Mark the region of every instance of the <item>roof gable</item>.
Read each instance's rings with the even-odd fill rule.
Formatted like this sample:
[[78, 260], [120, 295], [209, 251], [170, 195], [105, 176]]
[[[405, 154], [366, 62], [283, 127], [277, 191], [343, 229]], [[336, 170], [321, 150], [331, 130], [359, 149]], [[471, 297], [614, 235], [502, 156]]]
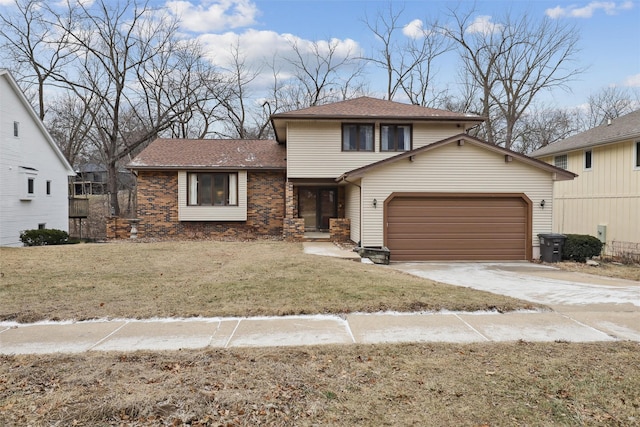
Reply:
[[401, 120], [410, 122], [421, 121], [444, 121], [476, 124], [483, 122], [484, 118], [476, 115], [460, 113], [392, 101], [366, 97], [360, 97], [353, 99], [286, 112], [273, 114], [271, 118], [273, 127], [276, 133], [276, 139], [280, 142], [286, 141], [286, 122], [293, 120], [338, 120], [342, 121], [349, 120]]
[[400, 154], [345, 173], [336, 179], [339, 181], [349, 178], [359, 178], [380, 167], [433, 150], [448, 144], [469, 143], [484, 149], [506, 156], [510, 156], [510, 158], [554, 174], [557, 180], [570, 180], [576, 177], [576, 174], [522, 154], [494, 145], [470, 136], [466, 134], [459, 134], [419, 148], [409, 151]]
[[69, 162], [56, 143], [53, 138], [47, 130], [42, 121], [29, 102], [10, 72], [6, 69], [0, 68], [0, 78], [4, 78], [20, 100], [26, 110], [34, 123], [40, 132], [58, 160], [66, 171], [68, 176], [74, 176], [75, 172]]
[[533, 152], [530, 155], [537, 158], [560, 153], [565, 153], [590, 147], [629, 140], [630, 139], [640, 138], [640, 109], [628, 114], [614, 119], [599, 126], [548, 145]]
[[161, 138], [155, 140], [128, 164], [128, 168], [136, 170], [143, 169], [281, 169], [286, 169], [286, 149], [272, 140], [228, 140], [206, 139], [171, 139]]

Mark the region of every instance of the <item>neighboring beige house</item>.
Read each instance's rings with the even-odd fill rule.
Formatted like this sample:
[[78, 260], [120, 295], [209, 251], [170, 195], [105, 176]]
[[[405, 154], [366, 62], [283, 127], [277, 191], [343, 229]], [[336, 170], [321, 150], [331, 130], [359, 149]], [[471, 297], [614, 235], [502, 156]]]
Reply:
[[574, 181], [556, 182], [554, 189], [554, 211], [553, 228], [554, 232], [585, 234], [596, 236], [606, 243], [605, 252], [616, 255], [633, 254], [640, 257], [640, 110], [634, 112], [607, 122], [597, 127], [549, 145], [532, 153], [531, 156], [580, 175]]
[[471, 137], [466, 132], [484, 120], [480, 117], [365, 97], [273, 115], [272, 123], [276, 136], [276, 141], [156, 140], [128, 165], [138, 173], [138, 211], [140, 236], [222, 237], [277, 234], [291, 241], [324, 236], [333, 240], [350, 240], [364, 247], [388, 247], [393, 260], [528, 260], [540, 257], [538, 234], [552, 231], [553, 183], [557, 180], [572, 180], [576, 174]]

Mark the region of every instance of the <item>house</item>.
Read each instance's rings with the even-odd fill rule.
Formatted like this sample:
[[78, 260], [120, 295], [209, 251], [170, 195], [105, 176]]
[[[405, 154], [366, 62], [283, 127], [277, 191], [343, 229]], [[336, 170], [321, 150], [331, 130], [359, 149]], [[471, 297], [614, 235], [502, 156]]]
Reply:
[[[156, 140], [128, 165], [138, 173], [138, 212], [143, 236], [155, 236], [159, 229], [173, 236], [197, 231], [204, 235], [213, 232], [226, 236], [235, 228], [242, 233], [251, 232], [251, 228], [278, 233], [290, 240], [300, 240], [310, 233], [321, 233], [335, 240], [350, 240], [364, 247], [388, 247], [393, 260], [487, 260], [532, 259], [540, 256], [536, 233], [551, 232], [553, 181], [575, 178], [573, 173], [471, 137], [465, 132], [484, 120], [480, 117], [365, 97], [355, 99], [272, 115], [272, 123], [276, 137], [275, 141]], [[265, 191], [250, 191], [248, 187], [269, 188]]]
[[251, 238], [257, 235], [281, 235], [285, 204], [284, 195], [286, 176], [286, 156], [285, 147], [272, 140], [222, 140], [156, 139], [127, 166], [137, 173], [138, 236], [159, 238], [172, 237], [203, 238], [210, 235], [226, 238]]
[[630, 254], [640, 258], [640, 110], [608, 121], [594, 128], [549, 145], [533, 152], [531, 156], [564, 169], [578, 173], [579, 177], [572, 181], [556, 182], [554, 189], [554, 207], [553, 230], [557, 232], [594, 235], [605, 243], [605, 251], [613, 255]]
[[0, 69], [0, 246], [21, 246], [20, 231], [41, 228], [68, 230], [68, 177], [75, 175], [73, 169], [48, 132], [11, 74], [6, 69]]
[[[71, 188], [74, 196], [79, 195], [101, 195], [107, 193], [108, 179], [108, 172], [106, 167], [95, 163], [87, 163], [79, 165], [75, 178], [71, 183]], [[132, 189], [135, 184], [135, 179], [132, 175], [130, 170], [126, 169], [119, 169], [117, 178], [118, 182], [118, 190]]]

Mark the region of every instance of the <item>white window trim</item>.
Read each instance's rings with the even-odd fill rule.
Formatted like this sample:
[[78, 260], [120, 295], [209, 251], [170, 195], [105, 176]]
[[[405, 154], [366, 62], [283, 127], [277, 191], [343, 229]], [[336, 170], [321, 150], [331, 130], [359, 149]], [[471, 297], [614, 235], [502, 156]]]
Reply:
[[16, 121], [14, 121], [13, 124], [13, 134], [14, 138], [19, 138], [20, 136], [20, 122]]
[[[37, 170], [31, 168], [19, 167], [23, 169], [20, 174], [19, 184], [20, 188], [19, 194], [20, 200], [24, 200], [28, 201], [36, 198], [37, 188]], [[29, 180], [33, 180], [33, 193], [28, 193], [28, 184]]]
[[187, 205], [188, 189], [187, 178], [188, 174], [187, 171], [178, 171], [178, 221], [247, 221], [247, 170], [229, 170], [229, 172], [236, 172], [238, 180], [237, 184], [238, 188], [238, 204], [235, 206], [197, 206]]

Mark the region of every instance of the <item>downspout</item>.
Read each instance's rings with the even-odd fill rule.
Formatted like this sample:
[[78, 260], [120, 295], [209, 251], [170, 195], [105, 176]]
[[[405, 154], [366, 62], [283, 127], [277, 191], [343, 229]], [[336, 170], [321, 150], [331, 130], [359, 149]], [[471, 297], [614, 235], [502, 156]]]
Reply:
[[353, 182], [348, 181], [345, 176], [342, 176], [342, 181], [347, 183], [348, 184], [353, 185], [359, 188], [359, 197], [360, 201], [359, 214], [360, 217], [359, 222], [360, 222], [359, 227], [359, 236], [358, 247], [361, 247], [361, 243], [362, 223], [362, 191], [361, 186]]

